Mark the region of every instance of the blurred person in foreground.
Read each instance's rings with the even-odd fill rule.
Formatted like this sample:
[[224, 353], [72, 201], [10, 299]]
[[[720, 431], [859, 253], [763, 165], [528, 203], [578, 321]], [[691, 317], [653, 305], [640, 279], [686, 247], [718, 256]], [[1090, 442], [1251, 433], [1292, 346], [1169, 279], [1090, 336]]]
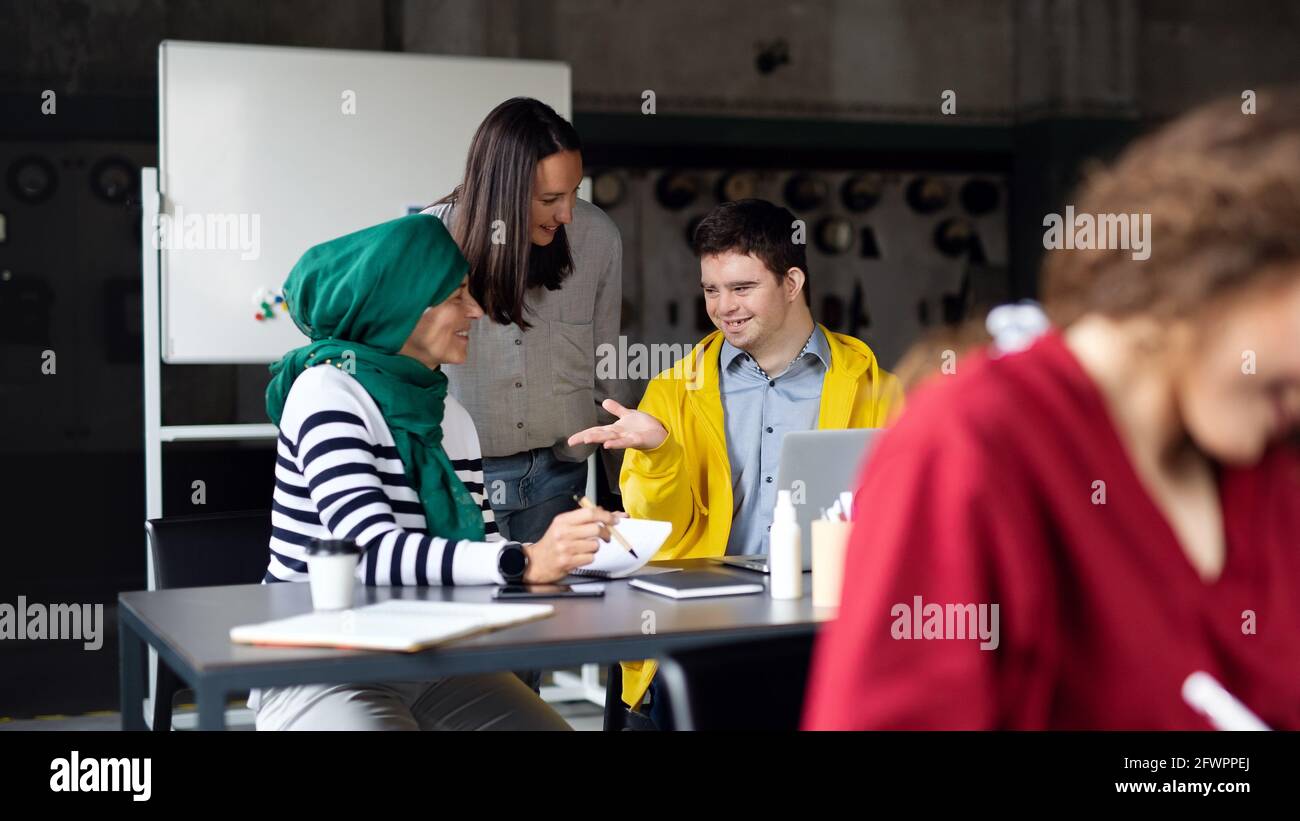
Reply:
[[1040, 293], [1054, 327], [1021, 352], [998, 356], [993, 348], [963, 358], [959, 374], [922, 385], [898, 424], [882, 438], [864, 473], [857, 498], [871, 500], [870, 523], [852, 534], [840, 614], [818, 639], [804, 721], [810, 729], [1206, 729], [1212, 724], [1181, 695], [1190, 673], [1204, 671], [1272, 728], [1300, 728], [1300, 454], [1292, 436], [1300, 419], [1300, 92], [1290, 89], [1260, 95], [1257, 115], [1242, 114], [1237, 100], [1204, 106], [1132, 145], [1112, 166], [1087, 178], [1075, 202], [1078, 213], [1150, 215], [1149, 260], [1124, 248], [1047, 251]]
[[986, 329], [987, 312], [979, 312], [957, 324], [939, 326], [926, 332], [907, 349], [894, 367], [893, 371], [905, 396], [910, 395], [923, 384], [935, 376], [956, 374], [958, 359], [964, 359], [965, 355], [992, 341]]

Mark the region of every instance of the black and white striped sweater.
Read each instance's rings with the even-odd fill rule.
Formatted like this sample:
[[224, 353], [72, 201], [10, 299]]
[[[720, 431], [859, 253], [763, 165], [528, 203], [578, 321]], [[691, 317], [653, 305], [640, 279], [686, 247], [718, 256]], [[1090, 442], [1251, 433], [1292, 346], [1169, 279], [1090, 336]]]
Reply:
[[312, 538], [343, 538], [355, 541], [364, 551], [357, 570], [358, 579], [369, 585], [408, 586], [503, 583], [496, 560], [502, 540], [485, 494], [480, 446], [474, 425], [466, 410], [448, 395], [443, 424], [443, 446], [457, 474], [484, 512], [486, 541], [450, 540], [435, 535], [439, 527], [428, 523], [418, 496], [408, 480], [390, 431], [377, 405], [357, 380], [336, 367], [323, 365], [306, 369], [294, 382], [282, 413], [276, 460], [269, 564], [263, 582], [307, 581], [306, 548]]

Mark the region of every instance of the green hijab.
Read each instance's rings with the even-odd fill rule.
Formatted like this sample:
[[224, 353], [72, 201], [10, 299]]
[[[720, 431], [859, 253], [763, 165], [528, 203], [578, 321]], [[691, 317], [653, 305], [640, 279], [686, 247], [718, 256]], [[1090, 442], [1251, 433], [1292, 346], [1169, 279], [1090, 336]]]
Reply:
[[425, 309], [443, 302], [460, 286], [469, 266], [440, 220], [432, 215], [412, 215], [370, 227], [310, 248], [293, 268], [283, 288], [289, 314], [311, 343], [293, 350], [271, 366], [272, 379], [267, 390], [267, 413], [278, 426], [293, 381], [308, 367], [339, 363], [358, 380], [382, 412], [408, 476], [424, 507], [429, 532], [447, 538], [483, 539], [483, 513], [457, 475], [442, 446], [442, 429], [448, 380], [445, 374], [398, 352], [415, 327]]

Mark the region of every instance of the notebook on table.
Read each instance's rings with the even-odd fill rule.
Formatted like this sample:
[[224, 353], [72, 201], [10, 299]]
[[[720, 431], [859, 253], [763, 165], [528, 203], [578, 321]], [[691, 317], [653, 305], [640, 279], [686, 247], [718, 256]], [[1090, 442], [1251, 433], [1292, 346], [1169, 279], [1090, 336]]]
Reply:
[[547, 604], [438, 602], [394, 599], [370, 605], [342, 611], [317, 611], [287, 618], [231, 628], [230, 637], [234, 643], [280, 646], [301, 646], [413, 652], [457, 639], [548, 617], [555, 609]]
[[678, 599], [741, 595], [760, 593], [765, 589], [763, 583], [746, 580], [725, 572], [710, 570], [688, 570], [649, 578], [634, 578], [629, 581], [629, 586], [667, 597]]
[[614, 528], [631, 544], [631, 551], [613, 539], [599, 539], [597, 553], [588, 565], [570, 571], [572, 575], [595, 578], [610, 579], [624, 578], [634, 574], [651, 575], [668, 571], [665, 569], [644, 568], [645, 564], [653, 558], [670, 534], [671, 522], [628, 518], [619, 520]]

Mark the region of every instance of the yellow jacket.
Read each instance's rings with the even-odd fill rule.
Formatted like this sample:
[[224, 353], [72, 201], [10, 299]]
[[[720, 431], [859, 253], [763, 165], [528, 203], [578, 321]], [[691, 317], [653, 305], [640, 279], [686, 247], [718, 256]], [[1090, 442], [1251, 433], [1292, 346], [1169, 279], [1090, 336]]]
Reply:
[[[652, 451], [626, 450], [619, 483], [625, 508], [632, 517], [672, 522], [672, 531], [655, 560], [719, 557], [725, 555], [733, 510], [732, 484], [718, 376], [723, 333], [716, 331], [697, 344], [688, 357], [651, 380], [637, 409], [657, 418], [670, 433], [666, 441]], [[830, 364], [824, 378], [818, 421], [820, 429], [883, 427], [902, 407], [902, 393], [898, 379], [880, 368], [873, 352], [863, 341], [822, 328], [830, 349]], [[639, 705], [658, 667], [653, 660], [623, 663], [623, 699], [630, 707]]]

